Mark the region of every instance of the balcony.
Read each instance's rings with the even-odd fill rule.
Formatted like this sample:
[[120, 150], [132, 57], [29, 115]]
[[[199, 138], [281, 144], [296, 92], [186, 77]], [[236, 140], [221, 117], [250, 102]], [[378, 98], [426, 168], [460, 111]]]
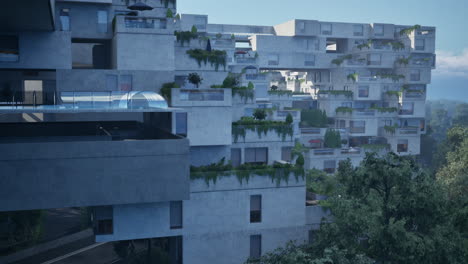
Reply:
[[174, 30], [172, 22], [169, 20], [164, 18], [148, 17], [144, 17], [126, 16], [118, 15], [114, 17], [113, 25], [114, 25], [114, 33], [129, 33], [168, 34], [172, 34]]
[[232, 102], [232, 94], [231, 89], [223, 89], [219, 88], [213, 89], [187, 89], [173, 88], [171, 92], [172, 93], [171, 100], [171, 105], [175, 107], [201, 106], [231, 106]]
[[265, 74], [246, 74], [245, 77], [246, 80], [260, 80], [262, 81], [267, 79], [267, 75]]

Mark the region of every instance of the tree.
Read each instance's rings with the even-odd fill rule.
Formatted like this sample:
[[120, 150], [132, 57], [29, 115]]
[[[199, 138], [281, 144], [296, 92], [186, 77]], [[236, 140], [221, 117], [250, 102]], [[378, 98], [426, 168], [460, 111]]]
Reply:
[[288, 115], [286, 117], [285, 122], [288, 124], [292, 124], [293, 122], [293, 118], [291, 114], [289, 112]]
[[453, 125], [464, 126], [468, 126], [468, 103], [461, 103], [456, 106], [455, 111], [453, 118]]
[[310, 110], [302, 110], [301, 113], [301, 125], [310, 127], [314, 127], [319, 128], [326, 127], [328, 122], [328, 119], [325, 111], [320, 110], [316, 109], [312, 109]]
[[329, 191], [330, 195], [327, 203], [333, 217], [331, 221], [323, 221], [320, 228], [315, 234], [313, 243], [306, 245], [289, 244], [284, 248], [266, 254], [258, 263], [306, 263], [339, 264], [356, 263], [407, 264], [467, 263], [466, 235], [458, 231], [450, 214], [450, 203], [445, 193], [445, 189], [433, 177], [422, 170], [412, 158], [402, 157], [392, 153], [382, 157], [375, 153], [367, 153], [360, 167], [354, 168], [349, 160], [340, 162], [336, 176], [336, 186]]
[[340, 132], [333, 129], [327, 129], [327, 130], [324, 137], [324, 144], [326, 148], [341, 148], [341, 137]]
[[8, 244], [27, 244], [31, 245], [36, 243], [41, 237], [42, 233], [42, 227], [43, 211], [39, 210], [34, 210], [32, 211], [24, 211], [4, 212], [0, 213], [0, 222], [4, 222], [8, 223], [7, 233], [1, 235], [6, 238]]
[[193, 84], [196, 85], [197, 89], [199, 86], [199, 84], [201, 84], [203, 80], [203, 78], [202, 78], [197, 74], [199, 73], [190, 73], [188, 77], [188, 81]]
[[251, 82], [249, 82], [248, 85], [248, 89], [254, 89], [255, 87], [253, 83]]
[[171, 9], [169, 7], [166, 12], [166, 18], [173, 18], [173, 13]]
[[223, 87], [225, 88], [229, 88], [236, 87], [239, 85], [239, 81], [237, 77], [235, 76], [236, 75], [230, 74], [224, 79], [223, 83]]
[[272, 85], [270, 89], [273, 91], [274, 91], [278, 90], [278, 86], [276, 85]]
[[191, 29], [191, 33], [193, 34], [197, 34], [198, 32], [198, 31], [197, 27], [193, 25]]
[[253, 117], [257, 120], [264, 120], [266, 118], [267, 114], [265, 110], [265, 109], [258, 108], [254, 110]]

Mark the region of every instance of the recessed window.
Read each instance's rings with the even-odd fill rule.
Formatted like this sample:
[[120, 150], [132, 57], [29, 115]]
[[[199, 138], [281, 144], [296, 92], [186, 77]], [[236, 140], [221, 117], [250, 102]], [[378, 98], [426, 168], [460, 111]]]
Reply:
[[405, 102], [401, 105], [400, 114], [401, 115], [413, 115], [414, 111], [414, 102]]
[[106, 235], [113, 234], [113, 207], [111, 206], [104, 206], [102, 207], [96, 207], [94, 210], [94, 230], [96, 235]]
[[411, 70], [410, 75], [410, 81], [420, 81], [420, 70], [416, 70], [418, 69], [414, 70]]
[[369, 96], [369, 86], [359, 86], [358, 89], [358, 97], [363, 98], [368, 98]]
[[98, 27], [98, 32], [103, 33], [107, 33], [108, 31], [108, 12], [103, 10], [99, 10], [97, 13]]
[[262, 236], [260, 235], [251, 235], [250, 238], [250, 259], [254, 259], [252, 260], [259, 259], [261, 256], [261, 244]]
[[321, 33], [323, 35], [331, 35], [332, 33], [332, 24], [328, 23], [322, 23], [321, 25], [320, 23]]
[[245, 151], [245, 163], [255, 164], [259, 164], [259, 165], [268, 163], [268, 148], [246, 148]]
[[231, 151], [231, 163], [233, 167], [237, 167], [241, 165], [241, 149], [239, 148], [232, 148]]
[[397, 152], [408, 152], [408, 140], [406, 139], [399, 139], [398, 141], [397, 148]]
[[171, 202], [170, 203], [170, 228], [173, 229], [181, 229], [183, 226], [183, 217], [182, 219], [183, 213], [183, 205], [182, 201], [173, 201]]
[[356, 36], [363, 36], [364, 26], [362, 25], [354, 25], [353, 28], [353, 35]]
[[282, 160], [285, 161], [290, 162], [292, 159], [292, 147], [282, 147]]
[[306, 54], [305, 57], [304, 65], [307, 66], [315, 66], [315, 55], [311, 54]]
[[60, 14], [61, 30], [64, 31], [70, 31], [70, 10], [68, 9], [62, 9], [60, 10]]
[[24, 88], [23, 103], [26, 104], [34, 105], [43, 104], [43, 81], [41, 80], [24, 80], [23, 84]]
[[176, 113], [175, 115], [176, 121], [176, 134], [182, 136], [186, 137], [187, 135], [187, 113]]
[[268, 65], [270, 65], [274, 66], [279, 65], [279, 55], [276, 54], [272, 54], [268, 56]]
[[368, 54], [368, 65], [381, 65], [381, 54]]
[[250, 223], [260, 223], [262, 220], [262, 196], [260, 195], [251, 195], [250, 198]]
[[425, 40], [423, 39], [416, 39], [415, 42], [415, 50], [420, 51], [424, 51], [425, 49]]
[[384, 126], [392, 126], [392, 122], [393, 124], [392, 120], [383, 120]]
[[374, 25], [374, 36], [384, 36], [384, 25]]
[[327, 173], [334, 173], [336, 169], [336, 160], [327, 160], [325, 161], [324, 162], [324, 171]]
[[120, 78], [119, 87], [120, 85], [120, 91], [132, 91], [132, 75], [121, 75]]
[[353, 133], [365, 133], [365, 121], [350, 121], [350, 132]]
[[1, 36], [0, 37], [0, 62], [17, 62], [19, 59], [19, 49], [18, 38], [17, 36], [7, 35], [3, 35]]
[[304, 21], [300, 21], [299, 23], [298, 21], [298, 29], [300, 33], [305, 33], [306, 27], [306, 25]]

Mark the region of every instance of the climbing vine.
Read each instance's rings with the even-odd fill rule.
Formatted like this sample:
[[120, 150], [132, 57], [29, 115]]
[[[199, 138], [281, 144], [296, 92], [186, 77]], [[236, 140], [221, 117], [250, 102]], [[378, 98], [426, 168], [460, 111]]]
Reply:
[[277, 135], [281, 137], [282, 141], [285, 141], [287, 136], [290, 136], [291, 140], [293, 136], [293, 126], [283, 121], [257, 120], [251, 117], [242, 117], [241, 120], [232, 123], [232, 134], [234, 138], [234, 142], [237, 143], [240, 136], [245, 141], [247, 131], [251, 131], [256, 132], [259, 138], [271, 131], [274, 131]]
[[192, 49], [187, 51], [187, 54], [192, 58], [196, 60], [200, 68], [202, 61], [205, 65], [209, 62], [212, 66], [214, 66], [216, 71], [218, 71], [219, 67], [219, 66], [223, 66], [225, 71], [227, 60], [227, 55], [226, 51], [218, 50], [214, 50], [208, 51], [200, 49]]
[[234, 168], [231, 164], [224, 164], [224, 158], [220, 162], [205, 166], [197, 167], [192, 166], [190, 176], [191, 180], [203, 179], [208, 186], [211, 182], [215, 185], [219, 178], [226, 177], [236, 176], [240, 184], [248, 183], [250, 179], [256, 176], [266, 176], [270, 178], [273, 183], [274, 181], [278, 187], [282, 181], [288, 183], [291, 175], [294, 175], [297, 182], [300, 176], [303, 180], [305, 176], [305, 172], [302, 167], [289, 164], [259, 165], [244, 164]]
[[190, 31], [175, 31], [174, 34], [176, 37], [178, 43], [181, 43], [182, 46], [184, 46], [184, 43], [191, 43], [189, 42], [193, 39], [197, 39], [198, 37], [198, 33]]
[[351, 60], [353, 58], [352, 55], [349, 54], [349, 55], [342, 56], [332, 60], [331, 63], [333, 64], [337, 64], [335, 65], [339, 66], [346, 60]]
[[339, 107], [335, 109], [336, 113], [352, 113], [353, 111], [353, 109], [349, 107]]
[[404, 29], [403, 28], [400, 32], [400, 36], [406, 35], [410, 35], [413, 31], [418, 30], [422, 27], [419, 25], [414, 25], [414, 26]]

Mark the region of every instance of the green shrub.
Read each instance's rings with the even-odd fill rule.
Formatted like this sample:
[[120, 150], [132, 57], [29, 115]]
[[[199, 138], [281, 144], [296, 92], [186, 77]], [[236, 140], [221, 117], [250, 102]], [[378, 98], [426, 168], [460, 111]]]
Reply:
[[239, 85], [239, 81], [237, 77], [235, 76], [236, 75], [230, 74], [224, 79], [223, 83], [223, 87], [225, 88], [229, 88], [236, 87]]
[[264, 110], [266, 109], [262, 109], [258, 108], [254, 110], [253, 117], [257, 120], [265, 120], [265, 119], [267, 115], [266, 111]]
[[320, 110], [316, 109], [312, 109], [310, 110], [302, 110], [301, 113], [301, 124], [304, 126], [320, 128], [322, 127], [326, 127], [328, 122], [328, 118], [325, 111]]
[[247, 87], [250, 89], [254, 89], [254, 84], [251, 82], [249, 82]]
[[324, 144], [326, 148], [341, 148], [341, 137], [340, 132], [333, 129], [327, 129], [327, 130], [324, 137]]
[[193, 84], [197, 86], [198, 89], [199, 84], [201, 84], [203, 80], [204, 79], [200, 77], [198, 73], [190, 73], [188, 76], [188, 81]]
[[160, 90], [161, 96], [163, 96], [168, 102], [170, 105], [171, 99], [171, 94], [172, 88], [180, 88], [180, 86], [174, 82], [170, 82], [172, 83], [167, 83], [163, 84]]
[[166, 18], [173, 18], [173, 11], [172, 10], [168, 8], [166, 12]]
[[220, 65], [224, 66], [224, 70], [225, 70], [227, 62], [227, 55], [226, 51], [220, 50], [216, 50], [214, 49], [210, 51], [208, 51], [201, 49], [191, 49], [186, 52], [190, 57], [196, 60], [200, 68], [203, 61], [205, 65], [209, 62], [212, 66], [214, 66], [216, 71], [218, 71]]
[[193, 39], [197, 39], [198, 38], [198, 34], [196, 32], [194, 33], [190, 31], [175, 31], [174, 34], [178, 43], [181, 43], [182, 46], [184, 46], [184, 43], [191, 43], [189, 42]]

